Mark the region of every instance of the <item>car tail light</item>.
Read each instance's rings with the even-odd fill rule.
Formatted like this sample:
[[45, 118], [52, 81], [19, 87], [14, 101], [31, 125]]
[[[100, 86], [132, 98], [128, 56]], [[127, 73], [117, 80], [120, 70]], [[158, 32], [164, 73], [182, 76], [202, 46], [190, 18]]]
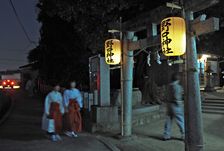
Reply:
[[3, 85], [6, 85], [6, 82], [4, 80]]
[[10, 82], [10, 80], [7, 80], [7, 82]]
[[12, 81], [11, 84], [12, 85], [14, 85], [16, 83]]

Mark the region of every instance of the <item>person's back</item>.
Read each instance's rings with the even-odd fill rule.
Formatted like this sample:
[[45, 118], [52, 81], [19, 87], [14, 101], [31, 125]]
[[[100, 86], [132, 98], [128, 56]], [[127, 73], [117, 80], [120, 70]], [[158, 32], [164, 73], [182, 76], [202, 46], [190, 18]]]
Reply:
[[182, 96], [183, 92], [183, 89], [181, 85], [180, 85], [178, 80], [177, 80], [175, 81], [174, 81], [168, 85], [168, 99], [167, 99], [169, 103], [174, 103], [179, 104], [183, 102]]

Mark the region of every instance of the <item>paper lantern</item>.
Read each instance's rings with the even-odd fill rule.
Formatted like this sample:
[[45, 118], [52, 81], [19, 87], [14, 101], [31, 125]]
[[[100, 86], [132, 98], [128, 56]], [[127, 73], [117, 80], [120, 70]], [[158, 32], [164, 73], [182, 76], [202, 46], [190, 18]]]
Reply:
[[121, 44], [120, 40], [116, 39], [108, 39], [107, 41], [106, 39], [105, 46], [105, 60], [107, 64], [114, 65], [119, 64], [121, 59]]
[[168, 17], [170, 18], [165, 18], [161, 23], [161, 38], [162, 52], [163, 52], [165, 56], [179, 56], [183, 55], [186, 51], [186, 26], [185, 21], [183, 18], [177, 17]]

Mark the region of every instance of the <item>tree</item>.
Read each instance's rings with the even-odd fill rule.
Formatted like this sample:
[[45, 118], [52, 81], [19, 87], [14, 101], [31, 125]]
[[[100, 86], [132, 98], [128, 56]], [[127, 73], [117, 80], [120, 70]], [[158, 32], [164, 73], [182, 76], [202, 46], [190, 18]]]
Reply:
[[93, 54], [99, 53], [103, 53], [104, 40], [110, 36], [107, 32], [108, 28], [108, 23], [113, 22], [117, 22], [121, 15], [126, 20], [133, 17], [137, 12], [139, 13], [154, 7], [158, 2], [155, 4], [148, 4], [148, 0], [134, 0], [130, 1], [126, 0], [109, 0], [105, 1], [101, 0], [93, 0], [89, 1], [79, 0], [65, 0], [61, 1], [55, 0], [39, 0], [37, 7], [39, 10], [38, 21], [42, 23], [42, 26], [40, 32], [41, 37], [38, 47], [30, 51], [28, 58], [30, 62], [38, 61], [38, 68], [43, 79], [47, 80], [54, 79], [64, 82], [70, 79], [76, 79], [87, 85], [88, 79], [88, 57]]

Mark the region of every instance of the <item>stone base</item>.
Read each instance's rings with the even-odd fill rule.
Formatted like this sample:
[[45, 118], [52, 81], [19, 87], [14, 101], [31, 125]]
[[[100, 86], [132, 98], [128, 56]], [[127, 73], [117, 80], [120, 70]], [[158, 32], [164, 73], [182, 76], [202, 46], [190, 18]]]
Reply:
[[[134, 107], [140, 104], [141, 104], [142, 99], [142, 95], [141, 91], [137, 88], [133, 88], [132, 97], [132, 107]], [[119, 89], [115, 90], [115, 91], [111, 93], [111, 105], [117, 106], [121, 106], [121, 93], [120, 89]]]
[[118, 109], [118, 107], [106, 107], [92, 106], [92, 116], [91, 114], [92, 127], [91, 131], [94, 132], [99, 131], [104, 132], [108, 132], [113, 131], [119, 129]]
[[154, 105], [152, 106], [145, 106], [133, 109], [133, 113], [132, 126], [135, 127], [145, 125], [152, 123], [152, 122], [160, 119], [165, 117], [165, 108], [160, 105]]
[[[95, 131], [104, 132], [120, 132], [120, 117], [118, 114], [118, 107], [100, 107], [94, 106], [96, 107], [92, 107], [91, 128], [90, 132], [97, 132]], [[165, 109], [163, 106], [159, 105], [154, 105], [152, 106], [140, 106], [136, 108], [133, 109], [132, 126], [135, 127], [136, 127], [149, 124], [155, 121], [165, 117]]]

